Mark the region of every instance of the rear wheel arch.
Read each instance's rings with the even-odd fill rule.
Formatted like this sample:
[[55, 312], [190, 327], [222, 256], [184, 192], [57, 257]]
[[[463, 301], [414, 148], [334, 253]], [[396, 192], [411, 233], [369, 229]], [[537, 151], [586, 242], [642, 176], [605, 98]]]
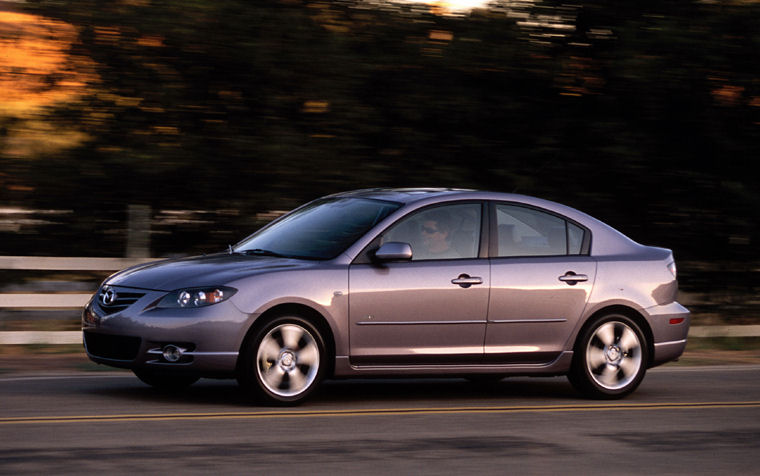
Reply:
[[644, 334], [646, 341], [648, 352], [648, 362], [651, 364], [654, 358], [654, 340], [653, 333], [649, 324], [642, 314], [633, 308], [622, 305], [612, 305], [599, 309], [586, 319], [583, 325], [575, 337], [575, 342], [573, 343], [574, 359], [576, 358], [580, 341], [590, 326], [594, 324], [601, 316], [605, 316], [611, 314], [621, 314], [633, 320], [639, 327]]
[[581, 328], [574, 345], [573, 359], [567, 377], [576, 389], [588, 397], [607, 399], [621, 398], [636, 390], [643, 379], [650, 364], [650, 358], [653, 354], [651, 343], [651, 332], [643, 316], [630, 308], [623, 306], [608, 306], [592, 314]]

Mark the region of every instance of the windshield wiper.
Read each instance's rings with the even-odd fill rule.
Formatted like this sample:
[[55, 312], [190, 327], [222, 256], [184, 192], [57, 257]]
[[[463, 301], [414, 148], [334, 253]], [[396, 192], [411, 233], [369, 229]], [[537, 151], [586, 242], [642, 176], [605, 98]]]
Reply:
[[288, 254], [284, 254], [269, 250], [256, 248], [258, 249], [253, 249], [236, 251], [234, 252], [238, 253], [251, 256], [267, 256], [283, 258], [291, 259], [310, 260], [318, 260], [325, 259], [318, 257], [312, 256], [292, 255]]
[[246, 255], [267, 256], [278, 257], [288, 258], [289, 256], [278, 253], [270, 250], [262, 249], [252, 249], [240, 251]]

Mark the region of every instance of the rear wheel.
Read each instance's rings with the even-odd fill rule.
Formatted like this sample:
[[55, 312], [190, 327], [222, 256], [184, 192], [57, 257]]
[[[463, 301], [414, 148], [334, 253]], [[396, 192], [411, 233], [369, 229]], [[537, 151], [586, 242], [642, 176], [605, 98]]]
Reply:
[[282, 316], [273, 320], [257, 332], [244, 346], [238, 379], [242, 386], [256, 398], [267, 403], [286, 405], [299, 403], [308, 397], [323, 379], [326, 362], [326, 356], [324, 340], [317, 328], [308, 321], [298, 316]]
[[177, 374], [159, 370], [147, 369], [137, 369], [132, 372], [143, 382], [158, 389], [168, 391], [184, 389], [199, 380], [199, 377], [192, 375]]
[[645, 374], [648, 362], [648, 345], [643, 333], [634, 320], [623, 314], [610, 314], [596, 319], [581, 336], [576, 347], [571, 371], [568, 376], [574, 387], [586, 395], [593, 398], [608, 399], [621, 398], [633, 392], [641, 382]]

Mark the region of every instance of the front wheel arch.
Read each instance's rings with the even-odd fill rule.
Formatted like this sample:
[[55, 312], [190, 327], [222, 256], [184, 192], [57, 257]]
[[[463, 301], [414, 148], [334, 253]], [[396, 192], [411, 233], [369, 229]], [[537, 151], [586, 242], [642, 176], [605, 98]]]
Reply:
[[331, 327], [323, 315], [313, 308], [302, 304], [289, 303], [275, 306], [267, 310], [258, 317], [249, 328], [240, 346], [238, 356], [238, 360], [236, 368], [238, 373], [240, 372], [241, 357], [247, 343], [264, 327], [277, 318], [283, 316], [299, 316], [304, 318], [317, 328], [325, 342], [325, 348], [327, 361], [327, 365], [325, 369], [325, 378], [333, 377], [336, 351], [335, 339]]

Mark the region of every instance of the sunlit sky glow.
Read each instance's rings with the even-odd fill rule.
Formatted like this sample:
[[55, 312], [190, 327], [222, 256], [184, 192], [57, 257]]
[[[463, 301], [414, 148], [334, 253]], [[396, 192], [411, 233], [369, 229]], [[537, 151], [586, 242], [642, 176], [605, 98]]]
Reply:
[[445, 13], [465, 13], [477, 8], [485, 8], [491, 0], [447, 0], [425, 1], [403, 0], [395, 0], [395, 3], [414, 3], [428, 5], [433, 9]]

